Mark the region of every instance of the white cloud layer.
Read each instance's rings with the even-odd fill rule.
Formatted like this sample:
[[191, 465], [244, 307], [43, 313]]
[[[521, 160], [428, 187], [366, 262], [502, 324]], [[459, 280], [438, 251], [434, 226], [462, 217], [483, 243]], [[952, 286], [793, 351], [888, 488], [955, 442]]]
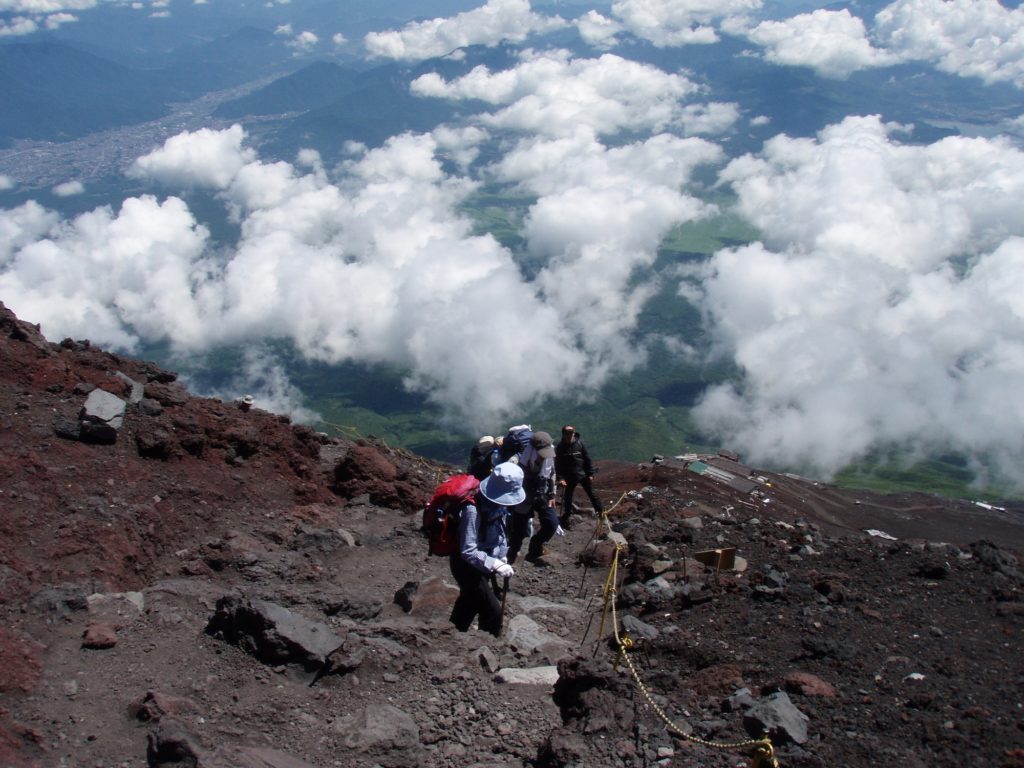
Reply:
[[484, 6], [446, 18], [438, 18], [409, 24], [400, 30], [368, 33], [363, 42], [371, 56], [410, 61], [416, 61], [447, 54], [456, 49], [476, 44], [495, 45], [504, 41], [522, 42], [532, 35], [546, 33], [567, 25], [562, 18], [543, 16], [532, 11], [529, 0], [489, 0]]
[[888, 66], [899, 62], [899, 56], [873, 47], [867, 37], [863, 21], [846, 10], [836, 11], [818, 10], [781, 21], [764, 21], [746, 33], [748, 38], [765, 49], [765, 59], [780, 65], [810, 67], [825, 77], [844, 78], [856, 71], [874, 67]]
[[1024, 87], [1024, 10], [1019, 5], [1012, 9], [995, 0], [898, 0], [876, 14], [875, 32], [882, 43], [898, 56], [909, 59], [933, 62], [940, 70], [966, 77], [977, 77], [986, 83], [1009, 82], [1020, 88]]
[[272, 338], [290, 339], [307, 358], [326, 361], [390, 362], [409, 369], [408, 385], [474, 424], [485, 426], [513, 408], [558, 391], [566, 380], [585, 381], [596, 390], [610, 375], [643, 361], [643, 350], [630, 336], [653, 284], [637, 272], [653, 262], [661, 238], [673, 225], [707, 215], [712, 209], [681, 191], [696, 166], [721, 160], [721, 150], [707, 141], [663, 135], [615, 149], [607, 149], [585, 128], [570, 138], [526, 140], [492, 171], [500, 180], [521, 185], [539, 197], [524, 226], [531, 250], [549, 262], [534, 281], [526, 281], [507, 250], [489, 236], [475, 236], [457, 208], [476, 184], [443, 172], [439, 155], [472, 151], [487, 134], [477, 128], [439, 128], [435, 135], [395, 136], [379, 149], [360, 151], [331, 182], [314, 152], [303, 152], [302, 166], [262, 162], [244, 144], [244, 132], [237, 128], [180, 134], [137, 162], [133, 174], [178, 186], [212, 188], [241, 223], [241, 239], [230, 252], [220, 252], [180, 198], [131, 197], [116, 211], [103, 207], [65, 222], [33, 202], [0, 214], [0, 290], [15, 311], [40, 323], [50, 337], [88, 335], [94, 342], [130, 350], [141, 341], [168, 340], [181, 354]]
[[775, 137], [759, 155], [735, 159], [722, 174], [739, 195], [739, 209], [763, 231], [763, 242], [715, 254], [702, 287], [703, 308], [723, 351], [733, 357], [743, 373], [739, 386], [713, 386], [695, 413], [702, 424], [747, 451], [753, 462], [789, 463], [828, 474], [874, 450], [911, 447], [932, 452], [959, 451], [988, 460], [1004, 477], [1020, 482], [1019, 466], [1024, 454], [1024, 403], [1017, 393], [1024, 388], [1024, 183], [1024, 153], [1000, 140], [949, 138], [928, 146], [899, 145], [877, 118], [850, 118], [823, 131], [816, 141]]
[[64, 11], [84, 10], [94, 8], [97, 4], [97, 0], [0, 0], [0, 12], [7, 12], [37, 14], [53, 13]]
[[[17, 313], [36, 319], [50, 337], [87, 333], [94, 342], [130, 350], [141, 340], [169, 339], [181, 353], [262, 338], [290, 338], [304, 355], [317, 360], [391, 361], [412, 371], [408, 382], [450, 409], [486, 421], [511, 406], [557, 389], [563, 380], [584, 376], [587, 364], [553, 308], [540, 301], [533, 286], [524, 281], [509, 253], [488, 236], [472, 236], [469, 222], [453, 212], [473, 185], [443, 174], [431, 136], [400, 136], [350, 162], [338, 184], [329, 183], [318, 163], [305, 175], [286, 163], [263, 164], [241, 145], [238, 129], [181, 134], [138, 162], [136, 172], [178, 184], [210, 186], [236, 207], [243, 235], [232, 253], [218, 254], [183, 202], [173, 196], [162, 202], [150, 196], [127, 199], [118, 211], [101, 208], [64, 223], [34, 203], [0, 214], [0, 233], [5, 251], [0, 291]], [[530, 334], [499, 330], [519, 328], [525, 316], [544, 332]]]
[[764, 49], [764, 59], [779, 65], [810, 67], [823, 77], [844, 78], [857, 71], [912, 61], [931, 63], [939, 70], [965, 77], [976, 77], [988, 84], [1004, 82], [1024, 88], [1024, 7], [1009, 7], [996, 0], [897, 0], [879, 11], [874, 18], [862, 19], [847, 9], [834, 10], [823, 8], [781, 19], [757, 20], [762, 0], [730, 0], [724, 3], [707, 0], [615, 0], [608, 17], [593, 9], [573, 21], [584, 41], [600, 49], [617, 44], [619, 36], [627, 32], [661, 47], [717, 43], [720, 31], [744, 37]]
[[491, 128], [529, 132], [552, 137], [572, 135], [583, 125], [598, 134], [615, 134], [625, 130], [656, 132], [672, 128], [692, 133], [724, 130], [739, 116], [734, 105], [705, 105], [697, 110], [683, 101], [698, 93], [700, 88], [685, 77], [611, 54], [605, 54], [595, 59], [572, 59], [566, 51], [547, 51], [542, 53], [529, 52], [515, 68], [494, 72], [481, 65], [454, 81], [446, 81], [436, 73], [425, 74], [412, 82], [412, 92], [420, 96], [454, 99], [475, 99], [500, 107], [496, 112], [478, 116], [482, 123]]
[[835, 11], [821, 9], [780, 20], [764, 21], [758, 24], [739, 18], [725, 19], [722, 27], [733, 34], [744, 36], [764, 49], [767, 60], [780, 65], [810, 67], [823, 77], [844, 78], [857, 71], [912, 61], [931, 63], [939, 70], [960, 76], [978, 78], [988, 84], [1003, 82], [1024, 88], [1024, 9], [1006, 7], [996, 0], [897, 0], [878, 12], [869, 25], [846, 9]]
[[616, 0], [612, 4], [611, 12], [624, 28], [636, 36], [662, 47], [695, 44], [708, 44], [717, 42], [719, 38], [716, 25], [732, 17], [740, 17], [760, 9], [762, 0]]
[[721, 160], [722, 149], [704, 140], [660, 134], [648, 140], [610, 149], [598, 142], [589, 131], [582, 129], [572, 137], [554, 139], [526, 139], [493, 168], [499, 180], [516, 183], [539, 198], [530, 208], [523, 229], [531, 252], [546, 264], [536, 280], [547, 302], [556, 309], [588, 355], [589, 362], [605, 375], [630, 369], [644, 360], [644, 350], [630, 337], [637, 325], [637, 316], [658, 284], [647, 269], [653, 265], [659, 244], [673, 226], [707, 216], [716, 209], [680, 191], [688, 183], [695, 168]]

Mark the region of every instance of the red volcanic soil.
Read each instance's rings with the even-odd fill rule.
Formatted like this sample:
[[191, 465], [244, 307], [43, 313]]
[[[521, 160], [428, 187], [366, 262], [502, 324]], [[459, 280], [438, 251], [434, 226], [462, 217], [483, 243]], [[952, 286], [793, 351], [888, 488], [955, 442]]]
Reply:
[[[1024, 766], [1024, 575], [1024, 511], [1017, 505], [1002, 511], [926, 494], [872, 495], [758, 470], [755, 493], [743, 493], [673, 461], [639, 464], [603, 462], [595, 484], [611, 513], [603, 523], [584, 507], [568, 535], [554, 539], [540, 564], [518, 563], [506, 601], [505, 633], [456, 632], [446, 619], [455, 593], [445, 559], [427, 556], [417, 512], [447, 468], [372, 439], [356, 442], [331, 438], [260, 409], [190, 396], [171, 372], [72, 340], [52, 343], [0, 306], [0, 766], [299, 768], [306, 766], [732, 766], [753, 764], [755, 739], [766, 729], [782, 766]], [[112, 443], [82, 429], [82, 408], [95, 388], [125, 400], [124, 417]], [[706, 565], [715, 549], [737, 558], [720, 569]], [[627, 664], [614, 638], [630, 637]]]

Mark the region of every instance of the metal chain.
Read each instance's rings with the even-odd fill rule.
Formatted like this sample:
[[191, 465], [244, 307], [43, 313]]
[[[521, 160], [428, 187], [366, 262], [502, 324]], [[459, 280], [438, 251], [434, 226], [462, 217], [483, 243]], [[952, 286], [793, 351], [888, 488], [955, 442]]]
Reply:
[[623, 548], [617, 544], [605, 585], [605, 601], [598, 641], [603, 637], [604, 618], [610, 607], [613, 633], [620, 656], [625, 662], [636, 685], [655, 714], [665, 723], [669, 730], [685, 740], [713, 749], [734, 750], [754, 748], [752, 768], [759, 768], [763, 765], [773, 768], [779, 768], [779, 763], [775, 755], [771, 740], [767, 737], [739, 742], [728, 743], [705, 740], [684, 732], [657, 703], [642, 679], [628, 651], [634, 644], [628, 633], [620, 637], [616, 603], [617, 591], [615, 585], [617, 579], [619, 558]]

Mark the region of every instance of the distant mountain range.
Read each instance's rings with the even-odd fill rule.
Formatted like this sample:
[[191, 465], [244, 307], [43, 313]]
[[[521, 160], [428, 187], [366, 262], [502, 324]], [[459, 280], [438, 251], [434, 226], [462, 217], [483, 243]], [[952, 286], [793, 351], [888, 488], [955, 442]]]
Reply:
[[154, 86], [153, 77], [64, 45], [53, 43], [29, 43], [16, 45], [0, 46], [0, 100], [5, 106], [0, 112], [0, 143], [7, 143], [12, 139], [67, 140], [123, 124], [153, 119], [165, 114], [169, 94]]
[[0, 45], [0, 126], [0, 146], [9, 146], [13, 139], [66, 141], [107, 129], [152, 120], [167, 114], [169, 102], [191, 100], [210, 91], [231, 87], [295, 65], [277, 50], [281, 46], [271, 33], [247, 27], [225, 37], [203, 44], [181, 48], [158, 69], [145, 69], [123, 65], [64, 43], [50, 41]]

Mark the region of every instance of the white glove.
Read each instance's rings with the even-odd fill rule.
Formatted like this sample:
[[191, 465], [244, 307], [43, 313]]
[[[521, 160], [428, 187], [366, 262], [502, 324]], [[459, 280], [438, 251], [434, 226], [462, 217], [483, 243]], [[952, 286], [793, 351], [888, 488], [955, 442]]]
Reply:
[[494, 571], [496, 575], [501, 576], [506, 578], [510, 577], [514, 575], [514, 570], [512, 566], [508, 564], [503, 562]]
[[557, 536], [565, 536], [566, 532], [560, 524], [556, 529], [555, 534]]

